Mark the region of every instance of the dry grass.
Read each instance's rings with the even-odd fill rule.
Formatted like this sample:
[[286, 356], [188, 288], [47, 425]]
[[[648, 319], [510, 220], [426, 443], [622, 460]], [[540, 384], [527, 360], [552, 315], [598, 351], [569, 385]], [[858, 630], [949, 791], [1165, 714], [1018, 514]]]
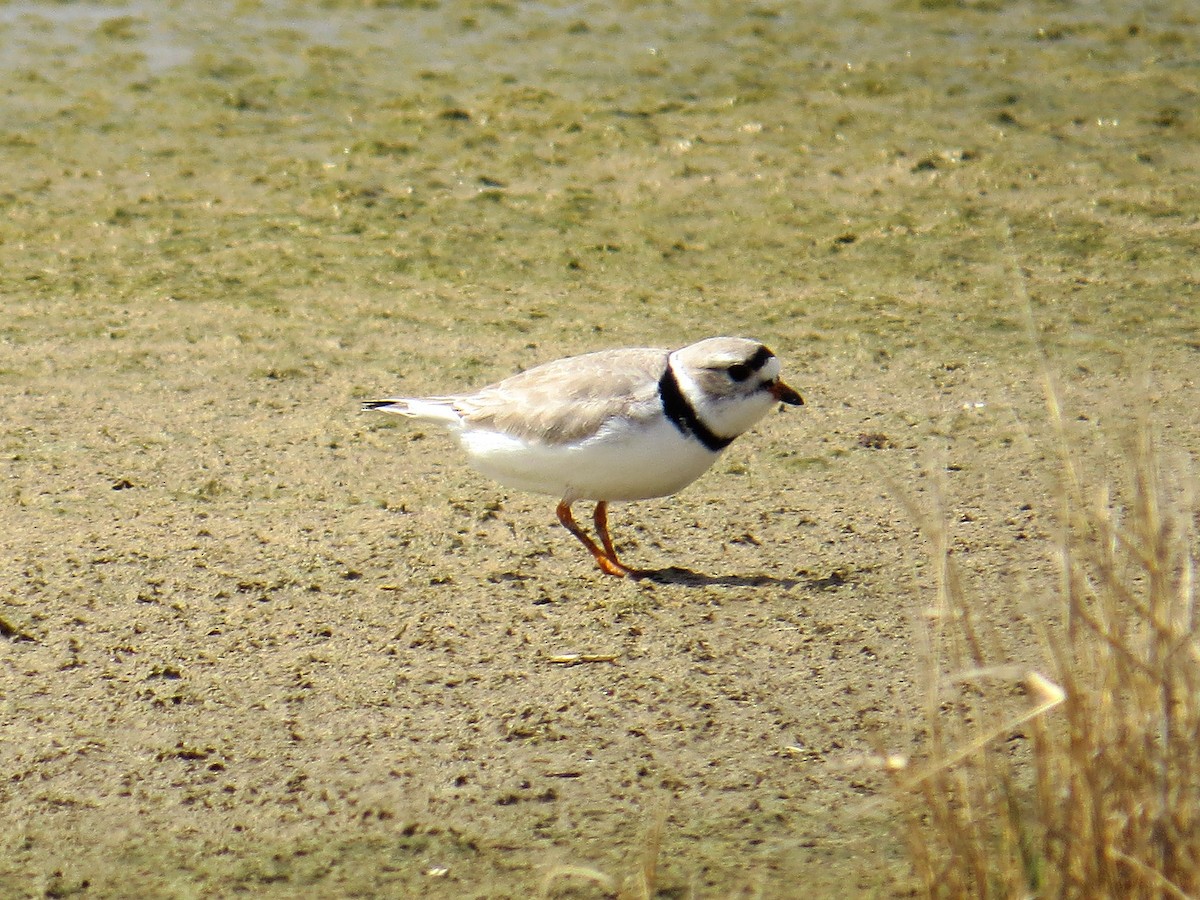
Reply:
[[941, 579], [925, 637], [929, 676], [924, 719], [929, 755], [922, 765], [891, 773], [908, 815], [907, 838], [916, 875], [929, 897], [1053, 897], [1171, 898], [1200, 896], [1200, 656], [1194, 600], [1196, 505], [1189, 472], [1168, 473], [1150, 421], [1134, 421], [1120, 486], [1086, 485], [1079, 450], [1072, 446], [1056, 386], [1047, 375], [1045, 395], [1058, 447], [1058, 586], [1050, 597], [1024, 597], [1028, 616], [1041, 638], [1046, 664], [1040, 669], [1008, 665], [1002, 639], [987, 625], [993, 618], [972, 599], [956, 569], [944, 513], [923, 518]]
[[557, 865], [550, 868], [546, 873], [541, 886], [541, 896], [546, 899], [555, 896], [560, 883], [574, 880], [593, 883], [618, 900], [649, 900], [656, 895], [658, 876], [658, 865], [667, 813], [661, 808], [655, 815], [645, 834], [638, 863], [634, 871], [622, 879], [589, 866], [573, 865]]

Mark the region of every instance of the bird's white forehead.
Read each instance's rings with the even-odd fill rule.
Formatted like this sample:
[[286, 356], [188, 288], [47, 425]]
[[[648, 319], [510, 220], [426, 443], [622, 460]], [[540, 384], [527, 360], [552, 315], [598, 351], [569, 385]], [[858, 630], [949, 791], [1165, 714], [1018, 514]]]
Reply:
[[706, 367], [725, 367], [738, 363], [748, 363], [757, 355], [771, 352], [758, 342], [747, 338], [718, 337], [706, 339], [678, 350], [672, 355], [686, 360], [695, 365]]

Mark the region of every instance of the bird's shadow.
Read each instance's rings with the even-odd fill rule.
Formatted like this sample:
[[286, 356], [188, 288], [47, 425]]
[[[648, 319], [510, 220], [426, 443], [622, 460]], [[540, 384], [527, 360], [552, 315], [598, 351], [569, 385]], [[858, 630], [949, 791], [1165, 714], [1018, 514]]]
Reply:
[[801, 573], [794, 577], [782, 578], [766, 575], [711, 575], [676, 566], [657, 569], [648, 569], [632, 571], [629, 577], [656, 583], [692, 587], [713, 586], [736, 587], [761, 587], [768, 586], [788, 589], [803, 586], [816, 590], [828, 590], [839, 586], [848, 580], [845, 573], [836, 572], [824, 577]]

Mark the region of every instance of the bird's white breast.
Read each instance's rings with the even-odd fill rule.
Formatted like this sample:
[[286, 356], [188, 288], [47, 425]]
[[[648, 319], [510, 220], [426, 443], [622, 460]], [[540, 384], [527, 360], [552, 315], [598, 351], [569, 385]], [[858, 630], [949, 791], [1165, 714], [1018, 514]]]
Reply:
[[637, 500], [670, 495], [680, 490], [704, 473], [719, 456], [685, 435], [664, 418], [648, 421], [614, 420], [586, 440], [551, 445], [535, 443], [493, 431], [464, 428], [458, 435], [475, 469], [511, 488], [549, 494], [565, 500]]

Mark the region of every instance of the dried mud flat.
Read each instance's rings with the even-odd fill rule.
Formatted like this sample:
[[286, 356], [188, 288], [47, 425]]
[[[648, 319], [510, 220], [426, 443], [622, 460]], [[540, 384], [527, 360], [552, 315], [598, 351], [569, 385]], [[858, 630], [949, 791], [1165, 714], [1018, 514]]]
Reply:
[[[879, 4], [811, 20], [785, 7], [725, 13], [682, 3], [615, 11], [585, 3], [564, 14], [499, 5], [249, 4], [190, 11], [126, 4], [5, 7], [2, 281], [3, 499], [0, 508], [1, 893], [7, 896], [610, 896], [655, 858], [658, 896], [890, 896], [911, 892], [892, 796], [867, 760], [880, 749], [920, 757], [921, 633], [937, 582], [920, 516], [949, 525], [952, 553], [1014, 663], [1040, 663], [1029, 619], [1052, 583], [1054, 444], [1043, 414], [1041, 355], [1025, 330], [1025, 290], [1086, 471], [1121, 485], [1123, 438], [1149, 416], [1183, 482], [1197, 450], [1195, 220], [1195, 24], [1183, 7], [1157, 6], [1130, 21], [1118, 5], [1082, 12], [1031, 5]], [[553, 519], [553, 499], [507, 493], [467, 470], [446, 436], [357, 411], [358, 399], [400, 389], [417, 394], [483, 383], [552, 357], [608, 346], [685, 343], [710, 333], [747, 333], [771, 344], [808, 405], [767, 419], [677, 499], [614, 506], [613, 529], [624, 558], [661, 572], [641, 581], [605, 579]], [[996, 752], [1027, 751], [1016, 732]]]

